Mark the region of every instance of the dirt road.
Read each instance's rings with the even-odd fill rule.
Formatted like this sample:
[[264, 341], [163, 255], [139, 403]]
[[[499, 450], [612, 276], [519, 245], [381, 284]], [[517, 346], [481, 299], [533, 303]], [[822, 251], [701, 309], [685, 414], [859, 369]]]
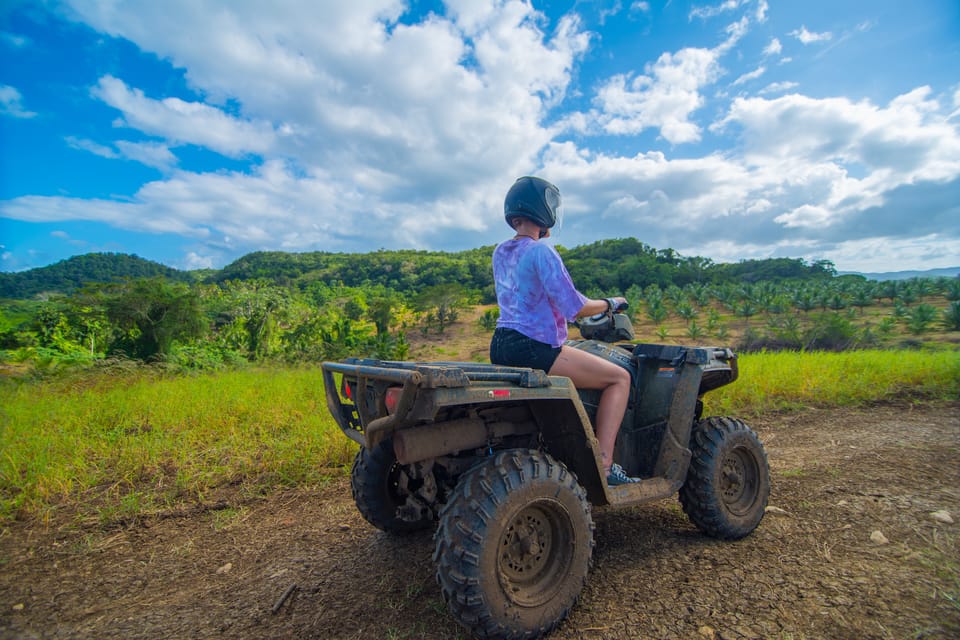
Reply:
[[[771, 507], [756, 533], [741, 542], [727, 543], [707, 539], [689, 524], [675, 500], [622, 510], [595, 510], [596, 536], [595, 565], [579, 604], [550, 639], [681, 639], [960, 638], [960, 402], [947, 406], [888, 406], [857, 410], [815, 410], [751, 421], [767, 447], [773, 473]], [[216, 503], [108, 531], [16, 523], [0, 533], [0, 638], [194, 638], [441, 639], [469, 637], [448, 615], [433, 576], [431, 534], [395, 538], [371, 528], [356, 514], [345, 478], [321, 488], [303, 489], [244, 502]]]

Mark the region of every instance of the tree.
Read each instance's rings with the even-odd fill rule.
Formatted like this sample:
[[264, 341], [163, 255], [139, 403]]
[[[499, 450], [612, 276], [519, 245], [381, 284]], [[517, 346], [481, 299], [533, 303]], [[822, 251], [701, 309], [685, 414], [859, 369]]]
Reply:
[[668, 317], [668, 312], [665, 306], [660, 302], [649, 302], [647, 306], [647, 316], [656, 324], [662, 323]]
[[694, 340], [701, 338], [704, 334], [703, 330], [694, 319], [690, 321], [687, 327], [687, 333], [688, 337]]
[[198, 295], [186, 285], [170, 283], [161, 279], [153, 278], [115, 285], [110, 288], [105, 303], [108, 318], [124, 332], [120, 348], [131, 356], [145, 360], [168, 354], [174, 342], [198, 337], [203, 334], [206, 326]]
[[736, 315], [740, 317], [744, 318], [744, 326], [747, 326], [750, 318], [757, 313], [757, 308], [753, 303], [748, 300], [745, 300], [736, 306]]
[[911, 309], [908, 316], [907, 321], [908, 329], [913, 333], [918, 335], [927, 331], [931, 323], [936, 319], [937, 313], [936, 308], [926, 303], [922, 303]]
[[386, 335], [394, 321], [394, 310], [402, 304], [402, 299], [396, 294], [384, 288], [376, 291], [368, 298], [368, 303], [367, 316], [375, 324], [377, 336]]
[[461, 285], [453, 283], [429, 286], [416, 297], [415, 305], [418, 310], [426, 313], [427, 325], [436, 327], [438, 333], [443, 333], [446, 328], [459, 317], [459, 312], [466, 303], [466, 293]]
[[942, 321], [944, 327], [951, 331], [956, 331], [960, 330], [960, 301], [953, 301], [948, 308], [944, 309], [942, 313], [943, 318]]

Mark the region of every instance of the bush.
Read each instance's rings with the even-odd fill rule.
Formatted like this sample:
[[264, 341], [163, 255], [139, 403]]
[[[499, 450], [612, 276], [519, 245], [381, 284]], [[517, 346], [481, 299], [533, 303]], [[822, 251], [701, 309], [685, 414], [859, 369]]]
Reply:
[[953, 301], [948, 308], [943, 311], [943, 315], [942, 322], [943, 326], [949, 330], [954, 331], [960, 330], [960, 301]]
[[806, 331], [804, 336], [805, 350], [841, 351], [852, 348], [857, 345], [857, 329], [851, 321], [838, 313], [824, 313], [818, 317], [811, 328]]
[[485, 331], [494, 331], [499, 317], [499, 310], [496, 308], [486, 309], [477, 322]]

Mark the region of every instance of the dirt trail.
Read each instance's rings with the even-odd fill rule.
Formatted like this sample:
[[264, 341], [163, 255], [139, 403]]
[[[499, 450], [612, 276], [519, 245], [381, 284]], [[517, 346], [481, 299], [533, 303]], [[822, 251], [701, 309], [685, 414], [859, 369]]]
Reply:
[[[959, 638], [960, 624], [960, 403], [934, 407], [882, 407], [859, 410], [815, 410], [751, 422], [767, 446], [773, 473], [772, 508], [755, 534], [735, 544], [705, 538], [688, 523], [675, 500], [621, 510], [596, 510], [595, 565], [578, 606], [550, 639], [680, 639]], [[0, 638], [176, 638], [396, 638], [448, 639], [469, 637], [447, 613], [433, 577], [431, 534], [395, 538], [371, 528], [356, 514], [345, 479], [322, 488], [291, 491], [231, 508], [168, 515], [123, 530], [80, 532], [19, 522], [0, 533]], [[931, 513], [948, 511], [957, 524], [940, 522]]]

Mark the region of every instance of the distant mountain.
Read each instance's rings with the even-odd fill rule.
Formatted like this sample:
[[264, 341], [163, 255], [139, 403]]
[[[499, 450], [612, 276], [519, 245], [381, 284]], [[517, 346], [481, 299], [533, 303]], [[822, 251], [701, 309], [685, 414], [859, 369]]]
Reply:
[[901, 280], [915, 278], [939, 278], [941, 277], [952, 278], [960, 276], [960, 266], [920, 271], [906, 271], [888, 272], [870, 273], [846, 271], [848, 272], [838, 272], [838, 275], [859, 275], [863, 276], [869, 280], [883, 281], [888, 280]]
[[113, 253], [92, 253], [73, 257], [48, 266], [15, 273], [0, 272], [0, 298], [29, 299], [43, 292], [70, 294], [88, 284], [97, 283], [106, 283], [128, 279], [161, 277], [176, 281], [193, 281], [192, 273], [177, 270], [133, 255]]

